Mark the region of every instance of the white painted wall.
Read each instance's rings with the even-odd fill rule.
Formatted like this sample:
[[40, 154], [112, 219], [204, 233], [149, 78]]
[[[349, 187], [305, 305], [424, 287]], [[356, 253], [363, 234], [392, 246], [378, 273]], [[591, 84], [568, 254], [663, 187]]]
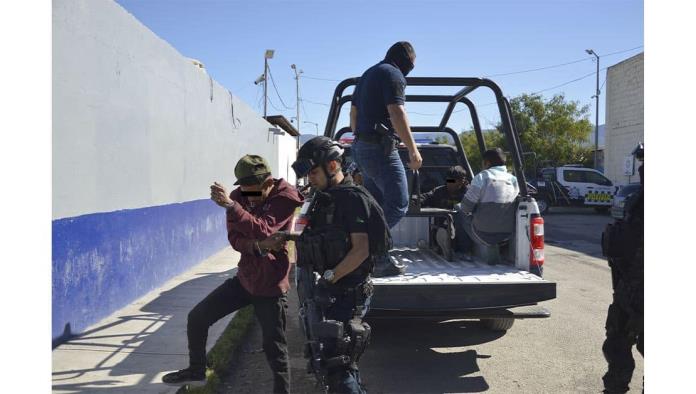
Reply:
[[291, 135], [275, 136], [267, 131], [271, 126], [250, 107], [209, 77], [206, 72], [153, 33], [112, 0], [54, 0], [53, 9], [53, 219], [132, 208], [138, 208], [208, 198], [210, 185], [215, 179], [231, 187], [235, 180], [233, 170], [238, 159], [246, 153], [260, 154], [269, 161], [277, 178], [291, 174], [287, 167], [294, 159], [296, 141]]
[[624, 174], [624, 161], [626, 156], [630, 155], [638, 143], [644, 139], [644, 55], [641, 53], [615, 65], [607, 69], [606, 108], [606, 120], [605, 175], [617, 185], [621, 185], [633, 182], [639, 182], [638, 169], [640, 163], [635, 162], [635, 175], [629, 177]]

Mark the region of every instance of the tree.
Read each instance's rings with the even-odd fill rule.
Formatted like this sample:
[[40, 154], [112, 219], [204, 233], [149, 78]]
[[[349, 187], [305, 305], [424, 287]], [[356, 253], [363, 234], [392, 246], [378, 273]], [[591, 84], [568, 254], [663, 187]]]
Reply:
[[[482, 158], [475, 132], [473, 129], [466, 132], [459, 133], [459, 136], [462, 146], [474, 173], [475, 174], [482, 170]], [[483, 130], [482, 133], [487, 148], [498, 147], [504, 147], [504, 135], [497, 130]]]
[[551, 165], [580, 164], [591, 167], [593, 160], [592, 150], [588, 143], [593, 126], [589, 120], [589, 105], [582, 106], [576, 101], [566, 101], [564, 94], [555, 95], [545, 102], [540, 94], [524, 94], [514, 98], [510, 102], [515, 123], [520, 134], [523, 150], [527, 152], [535, 152], [539, 163], [545, 162]]

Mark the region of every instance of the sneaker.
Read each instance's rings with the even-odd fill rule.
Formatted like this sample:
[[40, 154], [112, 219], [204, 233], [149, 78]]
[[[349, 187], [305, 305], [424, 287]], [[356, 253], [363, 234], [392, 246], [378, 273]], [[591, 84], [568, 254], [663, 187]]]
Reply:
[[445, 228], [439, 228], [436, 233], [436, 240], [442, 252], [443, 257], [447, 260], [451, 261], [453, 257], [453, 250], [451, 246], [451, 240]]
[[206, 379], [205, 372], [200, 372], [187, 368], [174, 372], [168, 373], [162, 377], [162, 382], [170, 384], [178, 384], [190, 382], [204, 382]]
[[396, 261], [392, 259], [387, 256], [382, 257], [384, 258], [380, 258], [376, 261], [374, 269], [371, 276], [375, 278], [391, 276], [396, 276], [400, 275], [404, 273], [406, 268], [404, 264]]

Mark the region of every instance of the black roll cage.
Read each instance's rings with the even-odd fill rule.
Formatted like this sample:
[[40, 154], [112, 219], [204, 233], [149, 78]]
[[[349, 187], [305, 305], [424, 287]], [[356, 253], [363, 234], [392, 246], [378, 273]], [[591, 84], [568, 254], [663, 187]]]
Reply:
[[[483, 78], [453, 77], [407, 77], [407, 86], [451, 86], [462, 87], [453, 95], [406, 95], [406, 102], [442, 102], [449, 103], [438, 126], [426, 127], [413, 127], [413, 131], [420, 132], [444, 132], [449, 134], [453, 137], [457, 151], [462, 155], [467, 169], [471, 175], [471, 169], [468, 159], [457, 134], [447, 125], [457, 103], [462, 103], [468, 107], [481, 155], [486, 148], [475, 104], [466, 96], [481, 86], [493, 90], [500, 115], [502, 128], [515, 170], [515, 174], [518, 180], [521, 195], [525, 197], [529, 196], [522, 157], [522, 149], [520, 139], [512, 117], [512, 112], [509, 102], [503, 95], [502, 91], [498, 85], [489, 79]], [[338, 84], [333, 95], [325, 128], [324, 135], [330, 138], [335, 138], [337, 124], [342, 106], [348, 102], [352, 102], [352, 94], [343, 95], [346, 88], [357, 85], [359, 77], [345, 79]]]

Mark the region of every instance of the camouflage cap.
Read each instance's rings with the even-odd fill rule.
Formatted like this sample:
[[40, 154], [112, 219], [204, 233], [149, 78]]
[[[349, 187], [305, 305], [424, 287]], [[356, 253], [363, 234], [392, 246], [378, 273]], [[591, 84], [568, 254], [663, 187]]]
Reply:
[[256, 185], [261, 183], [272, 174], [267, 161], [263, 157], [256, 155], [245, 155], [237, 163], [234, 170], [235, 176], [238, 180], [233, 185]]

